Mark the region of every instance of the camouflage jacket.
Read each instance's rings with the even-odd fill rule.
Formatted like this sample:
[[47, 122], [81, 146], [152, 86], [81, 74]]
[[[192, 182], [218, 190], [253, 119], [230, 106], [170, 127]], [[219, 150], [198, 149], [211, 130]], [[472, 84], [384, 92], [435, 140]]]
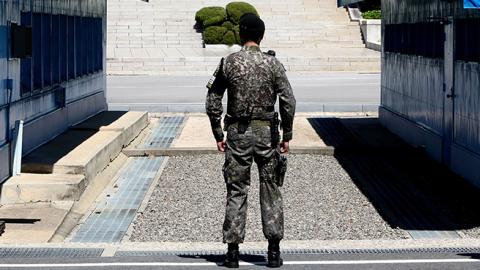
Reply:
[[279, 105], [283, 132], [283, 140], [288, 141], [292, 139], [292, 128], [295, 111], [296, 103], [291, 86], [286, 75], [283, 65], [273, 56], [261, 52], [260, 48], [256, 46], [244, 47], [241, 51], [231, 54], [222, 60], [214, 75], [207, 85], [208, 91], [206, 99], [206, 112], [209, 117], [214, 136], [217, 141], [223, 141], [224, 136], [221, 124], [223, 110], [222, 101], [226, 89], [228, 88], [227, 113], [230, 117], [237, 118], [247, 113], [246, 111], [255, 109], [256, 113], [260, 114], [264, 111], [270, 110], [275, 104], [278, 94], [280, 103]]

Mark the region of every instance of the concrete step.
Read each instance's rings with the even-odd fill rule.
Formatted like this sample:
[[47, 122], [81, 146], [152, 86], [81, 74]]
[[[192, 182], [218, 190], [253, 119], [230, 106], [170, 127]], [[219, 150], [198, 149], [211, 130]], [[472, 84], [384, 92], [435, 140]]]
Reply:
[[[150, 59], [136, 59], [133, 61], [126, 59], [117, 60], [107, 65], [107, 74], [114, 75], [149, 75], [172, 74], [212, 74], [218, 64], [218, 58], [213, 58], [203, 61], [190, 61], [186, 59], [182, 61], [173, 61], [169, 62], [157, 61]], [[380, 60], [375, 58], [332, 58], [330, 59], [312, 59], [308, 60], [302, 59], [288, 59], [291, 61], [282, 61], [286, 70], [297, 73], [308, 72], [337, 71], [368, 72], [380, 72]]]
[[21, 175], [12, 177], [5, 183], [3, 185], [1, 193], [1, 204], [15, 204], [35, 202], [68, 201], [74, 201], [78, 200], [85, 189], [87, 184], [84, 175], [78, 175], [45, 174], [36, 174], [22, 173]]
[[103, 112], [72, 128], [28, 155], [23, 159], [22, 172], [30, 173], [76, 174], [83, 175], [88, 183], [100, 172], [120, 153], [124, 146], [128, 145], [148, 124], [147, 112]]
[[[193, 30], [194, 15], [197, 10], [206, 6], [224, 6], [230, 1], [224, 0], [202, 0], [198, 1], [182, 0], [152, 0], [148, 3], [136, 0], [109, 0], [109, 11], [108, 73], [113, 74], [151, 74], [175, 72], [208, 72], [216, 67], [218, 60], [202, 59], [202, 57], [217, 56], [218, 53], [202, 52], [185, 55], [172, 51], [178, 49], [189, 49], [196, 50], [202, 47], [201, 35]], [[351, 22], [345, 9], [336, 7], [337, 0], [281, 0], [277, 1], [269, 0], [253, 0], [249, 2], [255, 6], [265, 21], [267, 27], [265, 39], [262, 44], [266, 48], [277, 50], [302, 48], [303, 49], [317, 49], [321, 51], [333, 51], [332, 48], [346, 50], [346, 58], [334, 63], [317, 65], [318, 59], [312, 57], [312, 63], [297, 64], [297, 62], [284, 63], [287, 69], [296, 71], [316, 69], [323, 70], [351, 69], [355, 67], [362, 70], [377, 69], [378, 60], [367, 62], [363, 67], [354, 59], [350, 61], [349, 57], [362, 56], [362, 51], [357, 55], [349, 49], [357, 49], [364, 48], [358, 23]], [[189, 55], [196, 56], [189, 59]], [[308, 53], [304, 56], [313, 56]]]
[[[2, 219], [31, 220], [31, 223], [7, 223], [5, 232], [0, 238], [0, 244], [12, 244], [14, 245], [23, 244], [31, 245], [34, 244], [46, 243], [50, 241], [53, 236], [59, 229], [61, 225], [64, 221], [68, 213], [70, 213], [74, 202], [61, 202], [41, 203], [24, 203], [12, 205], [2, 205], [0, 208], [0, 216]], [[32, 252], [27, 255], [28, 256], [32, 257]]]

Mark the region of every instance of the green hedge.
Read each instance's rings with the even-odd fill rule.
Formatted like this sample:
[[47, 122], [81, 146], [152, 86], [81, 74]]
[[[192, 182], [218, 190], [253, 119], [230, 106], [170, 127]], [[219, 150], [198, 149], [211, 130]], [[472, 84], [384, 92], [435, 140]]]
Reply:
[[237, 43], [236, 40], [235, 33], [232, 31], [227, 31], [224, 36], [222, 42], [224, 44], [228, 45], [232, 45]]
[[213, 6], [200, 9], [196, 14], [195, 19], [203, 28], [203, 36], [205, 44], [228, 44], [226, 45], [240, 44], [239, 27], [238, 23], [241, 17], [246, 13], [258, 14], [257, 10], [250, 4], [243, 2], [232, 2], [227, 5], [227, 8]]
[[233, 31], [235, 26], [234, 25], [234, 24], [229, 21], [227, 21], [223, 23], [222, 26], [231, 31]]
[[253, 6], [248, 3], [244, 2], [233, 2], [228, 4], [226, 8], [228, 19], [235, 24], [239, 24], [240, 19], [244, 14], [248, 13], [252, 13], [258, 15], [259, 15], [257, 11]]
[[228, 30], [226, 28], [219, 26], [213, 26], [206, 28], [203, 34], [203, 37], [206, 44], [222, 44], [224, 37]]
[[367, 11], [363, 13], [362, 14], [362, 18], [367, 19], [380, 19], [382, 18], [380, 10], [370, 10], [372, 11]]
[[219, 18], [222, 18], [221, 22], [226, 21], [227, 17], [226, 9], [222, 7], [206, 7], [201, 9], [196, 13], [195, 18], [196, 21], [203, 24], [207, 21], [212, 19], [219, 20]]

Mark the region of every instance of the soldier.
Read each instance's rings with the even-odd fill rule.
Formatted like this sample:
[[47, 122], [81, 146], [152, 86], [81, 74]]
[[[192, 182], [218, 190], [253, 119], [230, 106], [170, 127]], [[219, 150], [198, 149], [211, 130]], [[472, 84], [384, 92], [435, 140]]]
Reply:
[[[283, 263], [280, 254], [280, 241], [284, 235], [284, 221], [282, 199], [277, 169], [282, 160], [279, 154], [289, 152], [289, 142], [292, 138], [292, 128], [296, 103], [291, 87], [282, 64], [274, 57], [274, 53], [262, 53], [259, 47], [265, 31], [265, 23], [255, 14], [245, 14], [240, 21], [240, 35], [243, 47], [240, 51], [222, 59], [218, 68], [207, 86], [206, 109], [217, 144], [218, 150], [225, 153], [225, 161], [223, 171], [227, 189], [227, 199], [225, 219], [223, 227], [223, 242], [229, 244], [224, 266], [231, 268], [238, 268], [239, 245], [244, 242], [247, 207], [247, 195], [250, 182], [250, 171], [253, 160], [257, 164], [260, 177], [260, 201], [263, 232], [268, 241], [268, 267], [280, 267]], [[223, 110], [222, 99], [227, 88], [228, 96], [227, 114], [224, 121], [227, 138], [225, 142], [221, 122]], [[283, 141], [279, 145], [278, 114], [274, 112], [277, 95], [279, 98], [283, 132]]]

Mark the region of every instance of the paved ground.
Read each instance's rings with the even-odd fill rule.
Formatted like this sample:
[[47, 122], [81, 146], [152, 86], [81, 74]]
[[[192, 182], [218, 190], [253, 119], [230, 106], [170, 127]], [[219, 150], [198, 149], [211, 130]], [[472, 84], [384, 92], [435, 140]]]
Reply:
[[[334, 157], [305, 155], [290, 156], [290, 166], [285, 185], [283, 189], [285, 204], [285, 234], [287, 240], [342, 239], [396, 239], [408, 237], [404, 231], [391, 229], [352, 181], [346, 172]], [[221, 171], [223, 160], [221, 154], [192, 157], [171, 157], [166, 167], [145, 211], [138, 217], [131, 240], [136, 241], [221, 241], [221, 231], [224, 213], [225, 189]], [[263, 241], [258, 199], [258, 173], [254, 167], [249, 200], [249, 210], [246, 241]]]
[[[184, 76], [108, 76], [107, 97], [110, 110], [147, 110], [151, 112], [164, 112], [168, 111], [185, 112], [203, 112], [206, 93], [205, 85], [210, 76], [189, 76]], [[353, 112], [376, 111], [380, 100], [380, 74], [333, 73], [312, 76], [306, 75], [289, 75], [297, 100], [297, 110], [305, 112], [323, 112], [348, 111]]]
[[[311, 118], [310, 122], [325, 144], [336, 149], [333, 157], [300, 155], [291, 157], [288, 180], [284, 189], [286, 210], [286, 238], [294, 240], [305, 239], [313, 240], [324, 239], [396, 239], [409, 236], [415, 239], [454, 239], [478, 237], [480, 220], [476, 214], [480, 191], [429, 158], [417, 149], [412, 148], [380, 126], [377, 118]], [[221, 241], [221, 227], [223, 216], [225, 190], [220, 170], [222, 163], [221, 154], [212, 156], [172, 158], [169, 163], [151, 199], [146, 211], [138, 218], [132, 241]], [[258, 213], [257, 175], [254, 170], [250, 199], [251, 211], [249, 216], [247, 241], [263, 240]]]

